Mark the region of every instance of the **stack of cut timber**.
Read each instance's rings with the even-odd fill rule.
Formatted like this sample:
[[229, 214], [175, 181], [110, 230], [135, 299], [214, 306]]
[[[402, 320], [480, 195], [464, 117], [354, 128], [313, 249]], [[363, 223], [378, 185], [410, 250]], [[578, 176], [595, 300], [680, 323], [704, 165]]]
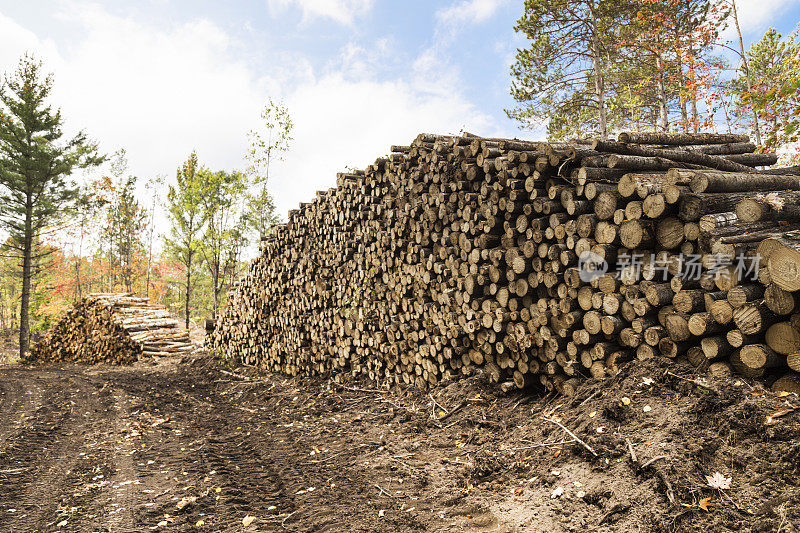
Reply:
[[[302, 204], [262, 244], [261, 254], [234, 288], [207, 341], [213, 350], [243, 363], [293, 375], [347, 370], [375, 380], [424, 386], [481, 369], [494, 381], [535, 384], [570, 395], [582, 378], [613, 376], [627, 360], [655, 357], [684, 358], [718, 373], [738, 372], [776, 380], [779, 387], [796, 387], [799, 344], [775, 347], [779, 327], [795, 335], [800, 314], [793, 315], [800, 274], [793, 278], [800, 248], [786, 231], [795, 228], [792, 204], [798, 180], [796, 169], [758, 170], [777, 161], [776, 155], [757, 153], [747, 136], [727, 134], [663, 134], [625, 133], [616, 141], [549, 143], [491, 138], [421, 134], [409, 146], [397, 146], [363, 171], [337, 175], [337, 188], [318, 192], [314, 201]], [[778, 231], [783, 234], [768, 265], [754, 277], [751, 271], [759, 243]], [[762, 214], [740, 218], [739, 201], [757, 202], [742, 209]], [[587, 265], [606, 261], [609, 269], [591, 272]], [[774, 189], [777, 200], [762, 200], [761, 192]], [[783, 281], [768, 284], [768, 274]]]
[[151, 304], [146, 298], [138, 298], [130, 294], [97, 293], [89, 295], [78, 302], [48, 331], [44, 337], [31, 351], [29, 361], [43, 361], [126, 364], [132, 363], [142, 356], [163, 356], [188, 352], [193, 349], [187, 331], [179, 327], [179, 323], [163, 306]]

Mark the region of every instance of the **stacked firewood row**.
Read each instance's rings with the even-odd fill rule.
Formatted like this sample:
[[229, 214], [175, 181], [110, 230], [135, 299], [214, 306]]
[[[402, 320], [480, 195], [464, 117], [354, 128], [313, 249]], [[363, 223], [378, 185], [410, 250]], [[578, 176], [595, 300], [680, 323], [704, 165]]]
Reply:
[[187, 330], [179, 327], [179, 323], [163, 306], [150, 304], [147, 298], [136, 298], [131, 294], [98, 293], [91, 294], [79, 301], [54, 325], [50, 328], [41, 341], [34, 346], [29, 355], [30, 361], [130, 364], [142, 357], [159, 356], [187, 353], [193, 349]]
[[[524, 387], [534, 383], [570, 395], [582, 378], [615, 375], [622, 364], [634, 358], [684, 357], [717, 373], [735, 372], [777, 380], [777, 387], [799, 388], [797, 360], [800, 352], [800, 307], [795, 307], [800, 281], [800, 249], [793, 239], [800, 185], [793, 169], [760, 170], [777, 162], [776, 155], [759, 153], [746, 136], [726, 134], [627, 134], [614, 141], [583, 141], [561, 144], [490, 138], [421, 134], [409, 146], [393, 146], [390, 154], [361, 171], [337, 175], [337, 188], [319, 192], [312, 202], [302, 204], [262, 244], [261, 254], [233, 290], [207, 341], [211, 348], [242, 363], [292, 375], [347, 370], [378, 380], [425, 386], [482, 369], [492, 380]], [[758, 252], [770, 256], [767, 262], [755, 260]]]

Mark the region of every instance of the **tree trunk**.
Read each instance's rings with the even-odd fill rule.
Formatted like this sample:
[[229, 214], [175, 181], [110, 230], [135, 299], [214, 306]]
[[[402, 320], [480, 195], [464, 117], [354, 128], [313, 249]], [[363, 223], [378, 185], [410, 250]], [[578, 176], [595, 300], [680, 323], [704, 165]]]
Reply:
[[595, 73], [595, 88], [598, 104], [599, 131], [601, 139], [605, 141], [608, 137], [607, 126], [607, 115], [605, 105], [605, 95], [604, 78], [600, 63], [601, 59], [601, 54], [600, 50], [596, 16], [593, 4], [591, 10], [592, 40], [592, 55]]
[[216, 263], [213, 268], [212, 274], [213, 290], [214, 295], [213, 308], [213, 316], [216, 316], [218, 306], [220, 290], [219, 283], [219, 264], [220, 260], [217, 257]]
[[149, 293], [150, 279], [152, 260], [152, 252], [153, 232], [154, 228], [153, 225], [155, 205], [155, 197], [152, 204], [150, 222], [150, 228], [148, 256], [147, 267], [146, 280], [145, 297], [149, 299]]
[[657, 95], [659, 107], [659, 125], [662, 132], [667, 132], [669, 127], [668, 120], [667, 101], [663, 70], [663, 62], [660, 54], [656, 54], [656, 65], [658, 73], [657, 76]]
[[[693, 68], [689, 71], [692, 73], [692, 77], [690, 81], [692, 83], [691, 100], [691, 109], [692, 115], [691, 119], [693, 127], [692, 130], [696, 134], [699, 130], [699, 123], [697, 103], [697, 91], [695, 87], [695, 79], [694, 70]], [[690, 36], [689, 47], [690, 67], [694, 67], [694, 54], [692, 37]]]
[[84, 227], [82, 221], [79, 243], [79, 247], [77, 256], [77, 260], [75, 268], [76, 274], [76, 290], [75, 301], [78, 301], [81, 297], [81, 286], [80, 269], [82, 254], [82, 244], [84, 232]]
[[680, 146], [691, 145], [726, 144], [733, 143], [746, 143], [750, 141], [748, 135], [734, 134], [705, 133], [693, 134], [672, 134], [654, 133], [624, 132], [619, 135], [619, 142], [633, 144], [651, 144]]
[[680, 35], [676, 28], [676, 35], [674, 36], [676, 44], [676, 55], [678, 71], [678, 78], [681, 86], [681, 90], [679, 94], [681, 116], [682, 122], [682, 130], [685, 134], [689, 132], [689, 119], [687, 101], [683, 94], [683, 90], [686, 85], [683, 67], [683, 55], [680, 48]]
[[[749, 65], [744, 47], [742, 35], [738, 18], [737, 8], [735, 0], [731, 0], [734, 20], [738, 35], [741, 55], [742, 57], [742, 70], [744, 71], [748, 93], [752, 91], [752, 82], [749, 67]], [[758, 115], [756, 110], [752, 108], [754, 120], [754, 130], [757, 144], [760, 145], [762, 144]]]
[[22, 287], [20, 305], [20, 318], [19, 349], [20, 357], [24, 357], [29, 347], [29, 311], [31, 284], [32, 268], [32, 256], [33, 234], [32, 226], [33, 208], [31, 195], [29, 193], [27, 201], [25, 221], [25, 229], [23, 249]]
[[186, 284], [185, 307], [185, 324], [187, 331], [189, 328], [189, 324], [190, 318], [189, 313], [189, 309], [191, 293], [191, 255], [189, 255], [189, 260], [187, 261]]

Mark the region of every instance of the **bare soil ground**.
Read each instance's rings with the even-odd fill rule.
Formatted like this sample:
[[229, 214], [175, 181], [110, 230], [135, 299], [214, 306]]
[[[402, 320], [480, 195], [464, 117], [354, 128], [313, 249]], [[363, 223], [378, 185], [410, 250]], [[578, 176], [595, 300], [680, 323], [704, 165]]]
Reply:
[[[242, 368], [231, 373], [210, 357], [201, 355], [126, 368], [73, 366], [28, 368], [0, 367], [0, 531], [499, 531], [800, 531], [800, 398], [776, 395], [744, 381], [703, 381], [680, 363], [655, 361], [631, 364], [616, 379], [585, 385], [573, 399], [518, 392], [504, 394], [477, 376], [429, 391], [375, 389], [370, 383], [261, 376]], [[706, 477], [717, 473], [722, 487], [730, 477], [730, 488], [711, 488]]]
[[4, 365], [16, 363], [19, 359], [17, 338], [18, 334], [17, 332], [7, 331], [0, 331], [0, 365]]

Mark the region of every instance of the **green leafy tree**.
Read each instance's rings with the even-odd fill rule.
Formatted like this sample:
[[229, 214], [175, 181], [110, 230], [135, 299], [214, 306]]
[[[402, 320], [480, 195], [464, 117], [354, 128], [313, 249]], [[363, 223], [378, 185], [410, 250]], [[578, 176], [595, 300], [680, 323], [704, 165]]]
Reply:
[[44, 75], [41, 61], [27, 55], [21, 58], [15, 72], [5, 78], [0, 91], [0, 202], [4, 206], [0, 213], [0, 223], [11, 237], [8, 246], [21, 259], [20, 326], [19, 342], [21, 356], [28, 350], [30, 329], [29, 315], [33, 269], [37, 254], [36, 241], [42, 230], [55, 222], [79, 197], [79, 188], [69, 179], [74, 170], [99, 165], [105, 160], [83, 132], [69, 139], [63, 139], [61, 111], [52, 108], [47, 102], [53, 86], [53, 75]]
[[[760, 125], [765, 126], [770, 148], [775, 148], [778, 141], [778, 131], [779, 123], [786, 118], [783, 107], [791, 101], [791, 91], [785, 90], [792, 85], [793, 72], [799, 60], [797, 53], [797, 44], [792, 36], [787, 40], [773, 28], [769, 28], [758, 42], [754, 43], [744, 55], [740, 75], [731, 82], [732, 92], [736, 100], [735, 118], [747, 122], [761, 137]], [[780, 135], [782, 143], [784, 136]]]
[[178, 169], [176, 177], [177, 184], [169, 186], [167, 197], [167, 211], [171, 224], [170, 236], [166, 238], [166, 247], [184, 268], [184, 286], [185, 290], [184, 301], [185, 323], [188, 330], [190, 321], [190, 305], [194, 280], [193, 275], [198, 266], [200, 249], [204, 226], [204, 210], [203, 206], [204, 184], [204, 175], [207, 171], [200, 167], [198, 161], [196, 153], [192, 152], [186, 162]]
[[203, 216], [206, 230], [201, 243], [200, 249], [211, 280], [211, 290], [213, 294], [213, 313], [217, 312], [220, 299], [238, 264], [240, 251], [246, 244], [244, 232], [245, 219], [242, 215], [240, 206], [246, 192], [247, 178], [243, 172], [235, 171], [231, 172], [220, 171], [216, 172], [203, 172], [204, 181], [202, 198]]
[[[754, 90], [748, 97], [753, 103], [759, 115], [764, 117], [765, 122], [771, 126], [764, 143], [767, 148], [772, 149], [791, 143], [800, 142], [800, 39], [796, 31], [785, 42], [786, 47], [775, 79], [768, 89], [761, 91]], [[791, 162], [797, 163], [796, 156]]]
[[245, 210], [248, 227], [262, 238], [268, 233], [272, 225], [279, 221], [275, 213], [274, 202], [268, 188], [271, 163], [275, 160], [282, 160], [284, 153], [288, 151], [291, 143], [294, 125], [287, 107], [270, 99], [263, 109], [260, 117], [262, 122], [260, 128], [251, 131], [248, 135], [250, 143], [246, 157], [248, 163], [246, 174], [256, 192], [247, 195]]

